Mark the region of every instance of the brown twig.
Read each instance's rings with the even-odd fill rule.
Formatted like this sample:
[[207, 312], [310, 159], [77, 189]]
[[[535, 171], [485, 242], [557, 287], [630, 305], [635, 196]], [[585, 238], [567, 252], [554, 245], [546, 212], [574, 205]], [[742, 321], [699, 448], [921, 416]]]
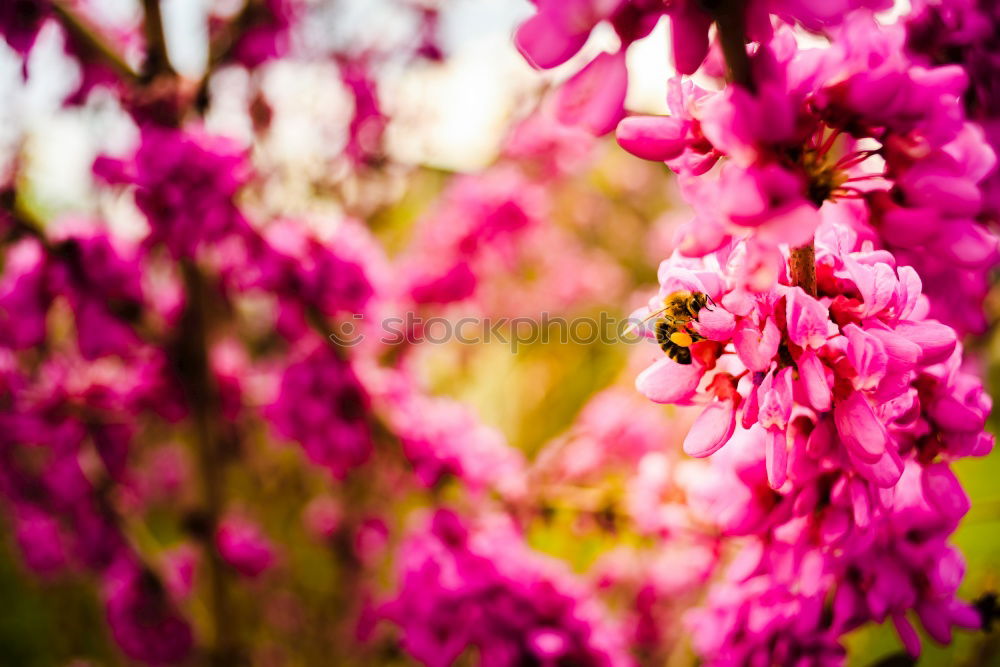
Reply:
[[113, 48], [101, 37], [96, 27], [91, 24], [89, 20], [77, 14], [61, 0], [53, 0], [52, 5], [53, 9], [68, 32], [85, 48], [96, 57], [102, 60], [126, 82], [133, 84], [139, 81], [139, 73]]
[[714, 17], [727, 68], [728, 79], [752, 92], [754, 89], [749, 58], [746, 49], [746, 28], [745, 24], [746, 8], [746, 0], [705, 0], [703, 5]]
[[192, 261], [182, 261], [181, 268], [187, 301], [171, 356], [191, 408], [202, 489], [203, 505], [200, 517], [201, 528], [195, 536], [202, 541], [206, 558], [206, 569], [209, 582], [214, 643], [208, 651], [209, 664], [221, 666], [235, 664], [239, 652], [234, 629], [233, 612], [228, 589], [228, 574], [214, 544], [214, 536], [224, 505], [224, 466], [223, 437], [215, 416], [219, 411], [219, 397], [210, 369], [208, 355], [210, 321], [209, 304], [211, 297], [210, 287], [198, 267]]
[[[703, 6], [714, 16], [727, 68], [728, 79], [733, 83], [742, 86], [752, 93], [755, 89], [750, 62], [746, 49], [746, 28], [745, 24], [746, 6], [745, 0], [703, 0]], [[814, 244], [811, 240], [808, 244], [792, 249], [789, 261], [789, 276], [792, 284], [797, 285], [813, 297], [817, 296], [817, 285]]]
[[147, 47], [146, 61], [143, 70], [143, 79], [146, 84], [161, 75], [176, 75], [170, 63], [163, 26], [162, 17], [159, 0], [143, 0], [143, 4], [145, 16], [144, 25]]
[[818, 296], [814, 243], [810, 242], [802, 246], [791, 249], [789, 260], [789, 276], [791, 284], [799, 286], [807, 293], [814, 297]]
[[212, 75], [220, 65], [228, 59], [238, 41], [239, 37], [246, 28], [252, 24], [259, 9], [257, 0], [245, 0], [241, 9], [217, 31], [210, 42], [208, 60], [204, 74], [198, 84], [197, 91], [194, 97], [194, 102], [199, 111], [204, 111], [208, 105], [208, 88]]

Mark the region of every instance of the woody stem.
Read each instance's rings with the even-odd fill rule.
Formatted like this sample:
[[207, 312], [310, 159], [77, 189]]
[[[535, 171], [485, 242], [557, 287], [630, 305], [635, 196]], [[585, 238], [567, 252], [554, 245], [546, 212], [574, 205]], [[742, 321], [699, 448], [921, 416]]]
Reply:
[[[715, 17], [719, 39], [726, 62], [729, 82], [742, 86], [752, 93], [755, 91], [750, 60], [746, 50], [746, 0], [703, 0], [701, 5]], [[792, 249], [789, 261], [789, 276], [792, 284], [800, 286], [813, 297], [817, 295], [816, 273], [814, 243], [811, 241], [805, 245]]]

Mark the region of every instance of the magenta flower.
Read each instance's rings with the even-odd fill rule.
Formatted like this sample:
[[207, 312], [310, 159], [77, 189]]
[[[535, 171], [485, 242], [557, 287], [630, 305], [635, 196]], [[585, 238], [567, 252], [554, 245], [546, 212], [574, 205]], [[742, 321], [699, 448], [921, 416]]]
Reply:
[[557, 115], [562, 122], [583, 127], [598, 135], [611, 131], [624, 113], [624, 103], [627, 86], [627, 73], [625, 67], [625, 51], [632, 42], [645, 36], [652, 30], [663, 11], [655, 2], [634, 2], [630, 0], [573, 0], [566, 2], [539, 0], [537, 13], [519, 27], [515, 36], [515, 44], [528, 61], [538, 68], [549, 69], [566, 62], [584, 45], [592, 29], [604, 19], [611, 22], [622, 41], [622, 48], [614, 53], [602, 53], [594, 58], [561, 87], [557, 95]]
[[27, 566], [39, 574], [50, 574], [60, 571], [67, 563], [66, 540], [57, 518], [29, 506], [22, 506], [16, 512], [14, 535]]
[[249, 577], [256, 577], [274, 565], [276, 555], [273, 546], [260, 529], [258, 525], [245, 518], [238, 516], [228, 516], [222, 520], [216, 530], [215, 539], [216, 547], [223, 561], [243, 575]]
[[51, 297], [46, 277], [46, 259], [41, 245], [36, 240], [26, 239], [11, 246], [6, 253], [3, 275], [0, 284], [0, 339], [6, 347], [16, 350], [40, 345], [46, 336], [46, 317]]
[[372, 444], [368, 419], [369, 399], [349, 363], [338, 358], [330, 348], [322, 345], [291, 364], [284, 370], [276, 399], [265, 410], [265, 414], [279, 437], [300, 442], [310, 460], [326, 468], [337, 478], [343, 478], [351, 469], [364, 463], [370, 456]]
[[270, 60], [286, 56], [290, 48], [291, 30], [297, 13], [301, 10], [299, 0], [266, 0], [253, 5], [245, 21], [247, 25], [232, 48], [232, 58], [246, 67], [253, 68], [258, 67]]
[[427, 486], [434, 486], [444, 481], [447, 475], [455, 477], [474, 493], [487, 489], [495, 489], [506, 496], [515, 497], [523, 493], [525, 468], [524, 458], [520, 451], [511, 447], [500, 432], [481, 423], [472, 412], [458, 402], [443, 398], [432, 398], [414, 390], [412, 379], [404, 375], [396, 375], [390, 388], [382, 399], [386, 403], [391, 423], [400, 440], [404, 453], [421, 482]]
[[29, 53], [45, 20], [51, 15], [51, 8], [46, 0], [13, 0], [0, 7], [0, 33], [12, 49], [23, 57]]
[[613, 54], [605, 52], [600, 54], [561, 87], [556, 98], [556, 116], [564, 124], [581, 126], [596, 135], [602, 135], [612, 131], [624, 115], [624, 104], [627, 87], [627, 74], [624, 52]]
[[[612, 119], [622, 114], [626, 86], [623, 56], [631, 44], [647, 36], [662, 17], [667, 16], [670, 25], [673, 62], [679, 74], [693, 74], [701, 66], [710, 49], [709, 32], [715, 18], [698, 0], [681, 0], [665, 3], [652, 0], [534, 0], [538, 11], [520, 26], [515, 35], [515, 45], [531, 64], [541, 69], [551, 69], [568, 61], [584, 46], [592, 30], [602, 22], [610, 22], [621, 42], [620, 50], [614, 54], [602, 53], [581, 69], [558, 93], [563, 108], [567, 97], [573, 100], [572, 109], [584, 110], [578, 115], [565, 111], [560, 117], [563, 122], [577, 124], [599, 134], [609, 131]], [[891, 8], [891, 0], [845, 0], [831, 3], [818, 0], [757, 0], [747, 4], [745, 11], [750, 40], [766, 43], [772, 36], [771, 14], [816, 31], [840, 24], [852, 9], [863, 8], [877, 10]]]
[[400, 562], [400, 585], [395, 597], [383, 605], [378, 615], [400, 626], [402, 646], [407, 653], [427, 665], [449, 665], [469, 648], [477, 648], [482, 664], [496, 667], [527, 662], [604, 666], [633, 664], [624, 651], [616, 628], [603, 618], [600, 609], [557, 564], [529, 551], [511, 526], [500, 521], [472, 527], [451, 511], [438, 510], [423, 532], [413, 533], [404, 544]]
[[133, 659], [152, 665], [161, 665], [178, 663], [188, 655], [194, 642], [190, 626], [181, 618], [160, 582], [152, 573], [127, 559], [122, 559], [109, 569], [104, 582], [107, 618], [113, 636], [126, 655]]
[[476, 291], [479, 273], [490, 260], [501, 267], [511, 265], [522, 251], [517, 241], [528, 231], [539, 226], [545, 211], [545, 194], [539, 186], [530, 182], [522, 172], [510, 166], [502, 166], [476, 176], [457, 179], [443, 195], [442, 200], [419, 225], [418, 236], [401, 262], [403, 270], [407, 275], [403, 281], [404, 294], [419, 304], [446, 303], [470, 298]]
[[[990, 268], [1000, 259], [994, 234], [976, 219], [983, 206], [982, 186], [995, 163], [995, 155], [955, 105], [968, 79], [959, 67], [922, 67], [905, 56], [902, 28], [879, 26], [863, 13], [847, 17], [835, 31], [839, 39], [825, 49], [798, 50], [790, 33], [783, 29], [751, 59], [756, 88], [753, 93], [735, 85], [713, 94], [689, 84], [672, 83], [670, 105], [673, 117], [626, 117], [617, 129], [621, 146], [643, 158], [665, 161], [679, 174], [683, 196], [695, 207], [695, 219], [682, 230], [678, 246], [687, 256], [702, 256], [719, 251], [731, 240], [747, 239], [743, 283], [752, 290], [768, 289], [784, 273], [778, 245], [801, 246], [810, 240], [821, 219], [841, 219], [915, 269], [924, 281], [934, 315], [961, 331], [982, 329], [981, 302]], [[699, 176], [720, 157], [725, 163], [717, 176]], [[957, 281], [968, 288], [957, 293], [944, 287]]]
[[382, 141], [389, 119], [383, 112], [380, 105], [377, 85], [364, 59], [350, 60], [342, 59], [339, 64], [341, 79], [354, 99], [354, 110], [348, 129], [348, 141], [345, 151], [346, 156], [356, 164], [376, 163], [383, 157]]
[[94, 164], [95, 173], [109, 183], [134, 185], [136, 204], [146, 217], [151, 229], [147, 244], [164, 244], [176, 257], [193, 257], [205, 244], [216, 243], [232, 235], [245, 234], [249, 227], [232, 199], [250, 174], [245, 153], [231, 139], [199, 133], [168, 129], [147, 125], [142, 129], [142, 140], [135, 154], [130, 160], [122, 161], [100, 156]]
[[302, 225], [286, 220], [272, 222], [259, 236], [250, 237], [246, 261], [238, 261], [231, 274], [234, 284], [243, 289], [260, 289], [279, 296], [284, 307], [292, 308], [297, 305], [333, 317], [346, 312], [363, 313], [375, 292], [364, 265], [341, 238], [326, 243], [304, 232]]
[[304, 526], [311, 536], [318, 540], [330, 540], [341, 527], [345, 512], [337, 500], [329, 496], [318, 496], [310, 501], [303, 510], [302, 518]]
[[[729, 275], [710, 271], [711, 262], [693, 263], [674, 258], [660, 266], [661, 294], [638, 316], [647, 317], [646, 332], [663, 346], [687, 345], [689, 362], [683, 364], [665, 356], [638, 376], [637, 388], [653, 401], [669, 403], [703, 402], [706, 406], [685, 439], [684, 450], [693, 456], [709, 456], [731, 440], [738, 420], [744, 430], [757, 424], [764, 429], [764, 451], [768, 476], [774, 489], [782, 488], [788, 475], [789, 458], [795, 450], [792, 420], [804, 410], [814, 434], [808, 438], [813, 450], [805, 456], [834, 457], [827, 463], [855, 473], [876, 487], [893, 487], [902, 472], [902, 454], [910, 450], [919, 430], [912, 425], [912, 410], [924, 416], [926, 428], [938, 430], [941, 438], [966, 452], [987, 452], [992, 441], [982, 432], [988, 403], [979, 385], [966, 376], [950, 375], [936, 366], [955, 351], [956, 333], [920, 315], [919, 281], [912, 270], [865, 257], [863, 252], [841, 254], [822, 244], [817, 249], [821, 269], [820, 298], [809, 297], [801, 288], [780, 286], [752, 296], [732, 287], [741, 259], [738, 248], [732, 250]], [[704, 304], [687, 323], [664, 318], [678, 294], [704, 294]], [[939, 377], [963, 398], [914, 403], [921, 394], [931, 395]], [[820, 436], [831, 429], [837, 440], [821, 446]], [[848, 235], [840, 235], [840, 248], [849, 247]], [[922, 454], [933, 458], [946, 447]], [[954, 429], [965, 429], [966, 436], [951, 435]], [[677, 331], [665, 342], [662, 331]], [[821, 238], [834, 230], [824, 228]]]

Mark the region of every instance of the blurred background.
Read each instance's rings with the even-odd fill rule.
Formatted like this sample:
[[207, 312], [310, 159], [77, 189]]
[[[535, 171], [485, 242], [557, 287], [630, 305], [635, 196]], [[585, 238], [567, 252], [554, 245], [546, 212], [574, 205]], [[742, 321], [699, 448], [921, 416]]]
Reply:
[[[254, 167], [267, 177], [245, 197], [256, 209], [307, 218], [320, 231], [345, 217], [364, 220], [392, 259], [406, 258], [461, 179], [495, 170], [499, 197], [523, 201], [522, 179], [506, 183], [503, 169], [515, 165], [523, 174], [538, 166], [540, 150], [526, 161], [516, 153], [531, 141], [529, 120], [549, 89], [617, 39], [611, 30], [597, 30], [581, 53], [565, 66], [543, 73], [531, 69], [511, 44], [513, 28], [534, 11], [528, 0], [450, 0], [440, 3], [439, 44], [446, 57], [437, 61], [393, 58], [412, 39], [417, 14], [392, 0], [315, 0], [293, 38], [293, 49], [379, 54], [376, 85], [385, 116], [384, 155], [359, 175], [342, 160], [357, 102], [331, 60], [284, 58], [251, 73], [234, 66], [215, 73], [206, 129], [253, 143]], [[452, 320], [468, 314], [535, 318], [543, 312], [570, 318], [610, 313], [624, 318], [656, 289], [656, 265], [672, 251], [672, 229], [686, 214], [667, 168], [628, 156], [611, 139], [595, 140], [574, 135], [548, 154], [568, 163], [551, 170], [538, 206], [548, 230], [519, 247], [515, 271], [483, 265], [489, 279], [475, 299], [441, 309]], [[235, 506], [253, 516], [280, 551], [276, 567], [237, 591], [237, 623], [254, 665], [410, 664], [388, 641], [373, 653], [329, 661], [352, 631], [335, 621], [360, 593], [345, 586], [329, 544], [315, 538], [307, 509], [328, 493], [329, 479], [309, 466], [298, 448], [277, 445], [262, 435], [248, 442], [244, 465], [231, 467], [226, 481]], [[68, 215], [99, 215], [123, 236], [135, 235], [138, 214], [130, 200], [95, 189], [90, 167], [98, 154], [124, 155], [136, 144], [137, 131], [110, 93], [94, 92], [82, 106], [61, 105], [81, 74], [63, 52], [60, 32], [51, 25], [44, 29], [27, 65], [29, 76], [23, 81], [19, 58], [0, 41], [0, 171], [17, 170], [19, 196], [38, 219], [52, 222]], [[457, 398], [524, 455], [538, 475], [554, 474], [546, 466], [573, 433], [583, 411], [606, 396], [627, 396], [650, 352], [628, 345], [533, 343], [516, 351], [500, 343], [426, 345], [413, 354], [413, 366], [435, 396]], [[0, 558], [0, 665], [127, 665], [109, 638], [94, 586], [69, 572], [41, 580], [26, 573], [7, 527]], [[602, 475], [569, 473], [565, 498], [583, 497], [589, 509], [554, 502], [547, 520], [532, 522], [527, 539], [535, 549], [561, 558], [584, 576], [620, 545], [650, 545], [650, 537], [624, 520], [601, 525], [597, 511], [622, 512], [631, 478], [623, 470]], [[971, 600], [1000, 586], [1000, 457], [962, 461], [955, 467], [972, 500], [972, 508], [954, 539], [969, 561], [963, 596]], [[184, 447], [167, 443], [139, 451], [137, 469], [157, 496], [132, 537], [156, 552], [179, 541], [179, 527], [169, 511], [185, 497], [162, 478], [169, 468], [182, 481], [193, 465]], [[209, 13], [220, 9], [208, 0], [165, 0], [162, 4], [169, 55], [179, 73], [197, 79], [206, 69]], [[629, 51], [629, 110], [664, 114], [669, 67], [667, 30], [661, 23], [650, 37]], [[962, 634], [945, 650], [926, 640], [921, 665], [1000, 665], [1000, 633]], [[862, 629], [849, 638], [851, 665], [871, 665], [899, 652], [898, 640], [889, 626]], [[663, 451], [678, 450], [688, 415], [675, 408], [623, 401], [616, 409], [663, 417]], [[994, 400], [1000, 397], [1000, 339], [995, 327], [967, 345], [980, 353]], [[140, 19], [142, 6], [131, 0], [90, 2], [106, 24], [128, 27]], [[651, 664], [693, 664], [683, 637], [674, 637]], [[406, 517], [383, 515], [375, 498], [367, 509], [390, 524]], [[1000, 314], [1000, 295], [988, 302], [990, 322]], [[267, 108], [266, 132], [253, 109]], [[907, 11], [902, 3], [885, 20]], [[206, 612], [193, 604], [192, 619]]]

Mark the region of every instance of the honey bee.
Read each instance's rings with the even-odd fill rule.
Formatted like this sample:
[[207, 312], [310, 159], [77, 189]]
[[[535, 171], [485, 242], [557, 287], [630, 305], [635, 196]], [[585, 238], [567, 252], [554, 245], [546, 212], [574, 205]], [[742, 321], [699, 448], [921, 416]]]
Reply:
[[657, 342], [670, 358], [680, 364], [688, 365], [692, 363], [691, 344], [704, 339], [691, 328], [690, 323], [697, 319], [700, 311], [713, 301], [706, 293], [681, 290], [672, 293], [664, 299], [664, 308], [654, 313], [649, 317], [659, 317], [654, 325], [654, 331]]

